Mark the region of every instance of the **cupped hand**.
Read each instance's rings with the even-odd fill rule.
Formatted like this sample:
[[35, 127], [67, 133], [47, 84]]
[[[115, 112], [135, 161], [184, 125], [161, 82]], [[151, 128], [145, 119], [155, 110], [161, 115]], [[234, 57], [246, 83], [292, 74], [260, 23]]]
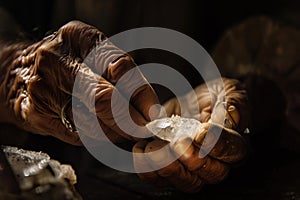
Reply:
[[[181, 138], [172, 144], [162, 140], [156, 139], [150, 142], [145, 141], [139, 141], [133, 148], [133, 153], [145, 153], [154, 152], [165, 146], [163, 151], [158, 154], [149, 154], [148, 156], [138, 157], [134, 157], [135, 167], [140, 170], [149, 168], [149, 166], [155, 170], [138, 174], [141, 179], [158, 186], [172, 186], [182, 191], [192, 193], [199, 191], [203, 185], [217, 183], [223, 180], [227, 175], [231, 168], [231, 164], [241, 161], [245, 156], [247, 152], [247, 144], [243, 137], [235, 131], [231, 129], [224, 128], [217, 124], [205, 123], [203, 131], [196, 134], [196, 138], [191, 138], [187, 137]], [[166, 160], [174, 160], [165, 167], [159, 168], [160, 163], [164, 162]], [[219, 138], [215, 137], [221, 133]]]
[[[203, 129], [193, 138], [185, 136], [179, 138], [171, 143], [157, 138], [150, 142], [145, 140], [138, 142], [133, 148], [133, 152], [138, 153], [144, 153], [155, 152], [165, 146], [160, 153], [152, 153], [142, 157], [134, 156], [134, 160], [135, 168], [140, 171], [151, 168], [148, 172], [138, 174], [140, 178], [155, 185], [168, 186], [172, 186], [185, 192], [196, 192], [200, 190], [203, 185], [216, 183], [222, 181], [227, 175], [231, 168], [232, 164], [236, 163], [242, 160], [246, 157], [248, 149], [248, 144], [246, 139], [242, 136], [249, 123], [249, 117], [246, 92], [241, 86], [238, 80], [223, 78], [222, 82], [215, 80], [197, 87], [194, 91], [196, 93], [198, 104], [190, 103], [192, 92], [181, 98], [181, 105], [183, 108], [185, 116], [189, 114], [191, 118], [195, 118], [202, 122]], [[178, 99], [170, 99], [164, 106], [168, 116], [182, 114]], [[174, 161], [165, 166], [160, 168], [160, 164], [166, 160]], [[200, 116], [197, 110], [198, 108], [200, 112]]]

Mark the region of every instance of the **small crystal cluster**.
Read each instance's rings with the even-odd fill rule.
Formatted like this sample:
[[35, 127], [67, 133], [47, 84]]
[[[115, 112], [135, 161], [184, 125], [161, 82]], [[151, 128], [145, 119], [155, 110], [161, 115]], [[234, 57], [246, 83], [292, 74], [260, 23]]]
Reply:
[[165, 118], [158, 119], [151, 122], [146, 125], [147, 128], [157, 137], [163, 140], [171, 142], [181, 137], [187, 137], [194, 138], [195, 134], [199, 133], [202, 129], [202, 125], [198, 120], [190, 118], [184, 118], [177, 115]]

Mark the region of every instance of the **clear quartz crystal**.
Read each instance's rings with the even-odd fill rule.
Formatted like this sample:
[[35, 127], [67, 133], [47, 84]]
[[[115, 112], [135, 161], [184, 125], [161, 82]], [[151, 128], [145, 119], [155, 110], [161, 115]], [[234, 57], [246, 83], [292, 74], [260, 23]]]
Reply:
[[188, 137], [193, 139], [197, 133], [202, 132], [203, 130], [202, 124], [198, 120], [190, 118], [184, 118], [176, 115], [171, 117], [157, 119], [147, 124], [146, 127], [155, 135], [159, 138], [166, 141], [171, 142], [177, 141], [180, 138]]

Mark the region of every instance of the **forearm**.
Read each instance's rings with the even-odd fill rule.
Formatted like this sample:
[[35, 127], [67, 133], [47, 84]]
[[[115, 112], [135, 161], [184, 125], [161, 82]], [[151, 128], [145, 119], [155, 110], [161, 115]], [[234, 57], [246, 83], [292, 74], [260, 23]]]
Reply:
[[0, 118], [0, 122], [4, 122], [9, 123], [18, 124], [18, 121], [13, 109], [14, 105], [15, 98], [14, 96], [10, 96], [9, 94], [13, 87], [17, 87], [14, 84], [15, 75], [11, 72], [17, 67], [22, 67], [20, 66], [14, 66], [14, 61], [20, 56], [23, 51], [29, 44], [28, 42], [11, 43], [0, 41], [0, 114], [1, 112]]

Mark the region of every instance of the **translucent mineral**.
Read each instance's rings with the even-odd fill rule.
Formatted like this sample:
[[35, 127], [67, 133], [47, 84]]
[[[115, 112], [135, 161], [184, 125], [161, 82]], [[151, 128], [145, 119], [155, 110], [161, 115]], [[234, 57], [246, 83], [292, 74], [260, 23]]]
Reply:
[[161, 139], [169, 142], [173, 142], [180, 138], [187, 137], [191, 138], [193, 139], [196, 135], [198, 133], [203, 131], [203, 129], [202, 124], [198, 120], [191, 118], [184, 118], [176, 115], [176, 116], [169, 117], [165, 118], [157, 119], [147, 124], [146, 127], [157, 137]]

